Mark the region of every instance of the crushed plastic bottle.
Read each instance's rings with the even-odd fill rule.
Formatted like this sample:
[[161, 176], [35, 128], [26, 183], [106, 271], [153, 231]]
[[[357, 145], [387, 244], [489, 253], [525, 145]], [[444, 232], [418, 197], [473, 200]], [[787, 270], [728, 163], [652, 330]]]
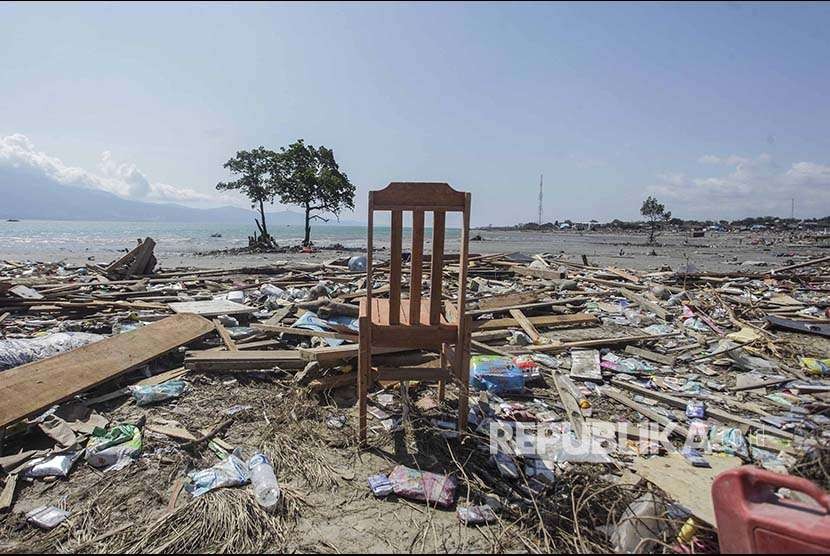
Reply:
[[249, 459], [248, 466], [250, 473], [250, 479], [253, 487], [256, 500], [260, 506], [269, 511], [276, 509], [281, 497], [281, 492], [272, 465], [266, 456], [261, 453], [257, 453]]

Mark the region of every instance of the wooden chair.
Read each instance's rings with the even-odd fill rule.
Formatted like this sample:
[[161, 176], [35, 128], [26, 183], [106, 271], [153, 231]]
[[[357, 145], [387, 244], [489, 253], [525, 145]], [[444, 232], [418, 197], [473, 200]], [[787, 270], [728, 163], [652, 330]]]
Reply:
[[[470, 337], [471, 318], [465, 316], [465, 306], [471, 195], [452, 189], [447, 183], [426, 183], [394, 182], [382, 190], [369, 192], [368, 211], [368, 236], [366, 298], [361, 299], [359, 325], [358, 401], [359, 405], [359, 434], [362, 444], [366, 441], [368, 387], [375, 380], [401, 381], [402, 385], [411, 380], [435, 382], [439, 383], [439, 399], [443, 399], [445, 381], [454, 381], [459, 385], [458, 429], [463, 432], [467, 426]], [[459, 261], [457, 307], [451, 323], [442, 313], [442, 287], [446, 212], [461, 212], [463, 220]], [[373, 266], [373, 217], [375, 211], [391, 211], [391, 233], [389, 299], [374, 298], [372, 294]], [[435, 350], [440, 354], [440, 367], [380, 368], [375, 371], [371, 366], [373, 349], [390, 347]], [[404, 211], [412, 211], [412, 243], [409, 298], [402, 299], [402, 235]], [[429, 299], [422, 299], [424, 226], [425, 212], [433, 212], [433, 236]]]

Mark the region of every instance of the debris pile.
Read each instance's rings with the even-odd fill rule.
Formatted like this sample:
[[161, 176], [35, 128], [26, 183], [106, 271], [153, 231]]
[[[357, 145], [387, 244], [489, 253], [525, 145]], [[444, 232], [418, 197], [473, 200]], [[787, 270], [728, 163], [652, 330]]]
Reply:
[[[469, 430], [456, 431], [458, 405], [451, 385], [442, 401], [431, 384], [380, 382], [371, 387], [369, 449], [357, 449], [355, 397], [359, 302], [366, 289], [366, 273], [348, 255], [318, 264], [282, 260], [266, 267], [217, 270], [157, 269], [150, 238], [109, 266], [0, 262], [0, 406], [2, 489], [0, 496], [0, 548], [52, 551], [219, 551], [355, 549], [360, 545], [333, 546], [321, 537], [312, 541], [303, 525], [339, 495], [342, 507], [371, 507], [376, 514], [400, 511], [405, 499], [427, 508], [420, 531], [402, 523], [385, 550], [718, 551], [710, 485], [719, 472], [749, 463], [777, 472], [805, 476], [828, 489], [828, 442], [830, 438], [830, 258], [760, 272], [707, 273], [691, 267], [644, 272], [579, 263], [559, 255], [494, 254], [470, 256], [467, 312], [473, 319]], [[373, 366], [433, 366], [440, 353], [387, 348], [373, 357]], [[446, 321], [457, 321], [452, 298], [459, 272], [458, 257], [448, 254], [443, 264]], [[377, 265], [372, 295], [381, 297], [390, 287]], [[430, 539], [437, 526], [451, 539]], [[327, 516], [335, 524], [347, 511]]]

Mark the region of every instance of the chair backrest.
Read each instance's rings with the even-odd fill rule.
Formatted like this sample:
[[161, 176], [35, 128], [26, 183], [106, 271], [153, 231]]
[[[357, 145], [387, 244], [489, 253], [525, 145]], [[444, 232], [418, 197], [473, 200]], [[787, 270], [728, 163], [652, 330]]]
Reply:
[[[368, 213], [367, 294], [369, 318], [372, 310], [373, 244], [373, 216], [375, 211], [391, 211], [389, 319], [389, 324], [400, 324], [400, 315], [402, 271], [403, 212], [412, 211], [412, 250], [411, 254], [409, 324], [439, 324], [442, 307], [442, 286], [446, 212], [462, 212], [461, 244], [459, 258], [458, 315], [463, 315], [465, 306], [470, 206], [470, 193], [456, 191], [446, 183], [392, 182], [385, 189], [369, 192]], [[430, 308], [428, 322], [421, 322], [421, 294], [425, 213], [433, 212], [433, 239], [431, 263]]]

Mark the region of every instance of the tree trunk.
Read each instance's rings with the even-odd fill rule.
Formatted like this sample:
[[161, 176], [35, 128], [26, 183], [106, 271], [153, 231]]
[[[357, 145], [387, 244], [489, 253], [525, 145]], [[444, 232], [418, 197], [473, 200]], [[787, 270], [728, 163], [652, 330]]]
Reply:
[[650, 223], [650, 232], [649, 243], [653, 244], [655, 240], [655, 231], [656, 223], [653, 219]]
[[303, 244], [303, 246], [309, 246], [311, 242], [310, 241], [310, 234], [311, 230], [310, 223], [310, 210], [311, 212], [310, 206], [306, 203], [305, 210], [305, 234]]
[[269, 236], [267, 230], [265, 218], [264, 205], [263, 199], [259, 201], [260, 208], [261, 220], [262, 234], [267, 242]]

